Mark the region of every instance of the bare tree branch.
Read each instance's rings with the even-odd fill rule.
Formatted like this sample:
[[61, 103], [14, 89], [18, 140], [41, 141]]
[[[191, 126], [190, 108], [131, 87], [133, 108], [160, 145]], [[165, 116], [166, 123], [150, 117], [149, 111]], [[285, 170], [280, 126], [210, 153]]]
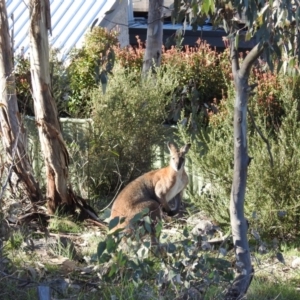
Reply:
[[238, 49], [235, 46], [235, 42], [234, 38], [231, 38], [230, 43], [230, 52], [231, 58], [230, 56], [232, 63], [232, 71], [234, 76], [234, 78], [239, 69], [239, 63], [238, 59], [239, 59], [238, 53]]
[[[18, 145], [19, 138], [20, 132], [20, 130], [19, 130], [15, 139], [12, 149], [11, 159], [11, 163], [8, 169], [8, 172], [7, 177], [4, 183], [1, 188], [0, 197], [0, 204], [2, 200], [8, 183], [12, 174], [13, 169], [14, 165], [14, 160], [15, 158]], [[4, 109], [6, 108], [1, 108]], [[1, 204], [0, 206], [1, 208]]]
[[253, 64], [259, 57], [262, 53], [266, 45], [266, 43], [259, 43], [254, 47], [252, 48], [245, 58], [243, 62], [239, 71], [239, 75], [242, 77], [248, 77], [250, 73], [251, 68], [253, 65]]
[[270, 145], [268, 139], [264, 137], [264, 136], [261, 131], [258, 127], [255, 122], [255, 120], [252, 113], [248, 107], [247, 109], [248, 113], [255, 128], [262, 139], [262, 140], [266, 143], [268, 152], [270, 157], [270, 164], [272, 168], [274, 166], [273, 157], [271, 151]]

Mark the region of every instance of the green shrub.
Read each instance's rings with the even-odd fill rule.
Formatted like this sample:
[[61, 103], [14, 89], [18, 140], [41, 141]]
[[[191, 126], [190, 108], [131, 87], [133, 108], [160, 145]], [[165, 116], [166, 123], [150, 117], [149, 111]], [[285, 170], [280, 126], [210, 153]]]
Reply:
[[165, 107], [170, 100], [170, 96], [177, 84], [172, 71], [168, 68], [156, 70], [156, 75], [151, 75], [142, 79], [140, 75], [133, 72], [128, 72], [117, 63], [109, 80], [106, 93], [104, 95], [100, 86], [90, 91], [89, 96], [91, 97], [93, 105], [91, 109], [94, 123], [94, 135], [91, 142], [89, 159], [90, 163], [90, 183], [95, 193], [99, 193], [106, 194], [113, 191], [117, 188], [145, 172], [150, 170], [155, 160], [155, 146], [161, 146], [165, 140], [166, 129], [163, 125], [166, 116]]
[[[69, 80], [63, 62], [59, 58], [59, 51], [56, 49], [50, 49], [50, 69], [51, 89], [52, 95], [56, 103], [59, 115], [65, 114], [68, 110], [66, 97], [69, 91]], [[15, 60], [16, 66], [15, 76], [16, 84], [16, 92], [17, 94], [19, 111], [25, 115], [34, 116], [34, 108], [31, 89], [31, 82], [30, 63], [29, 59], [23, 56], [17, 56]]]
[[[203, 120], [207, 122], [208, 118], [205, 107], [209, 107], [218, 103], [227, 92], [227, 83], [230, 78], [231, 68], [227, 51], [220, 53], [214, 50], [207, 44], [199, 39], [195, 47], [185, 46], [182, 52], [175, 47], [163, 51], [162, 58], [162, 66], [169, 68], [173, 68], [174, 75], [178, 81], [178, 85], [173, 95], [173, 99], [168, 108], [168, 113], [167, 120], [171, 123], [177, 122], [183, 108], [187, 117], [191, 113], [193, 118], [199, 115], [202, 115]], [[127, 69], [133, 70], [137, 73], [141, 71], [144, 53], [141, 41], [137, 36], [139, 46], [135, 48], [132, 47], [116, 50], [116, 59]]]
[[114, 61], [114, 55], [113, 46], [118, 45], [117, 31], [108, 31], [107, 29], [96, 26], [85, 35], [84, 46], [79, 49], [74, 49], [70, 54], [71, 62], [67, 70], [70, 78], [70, 93], [68, 101], [69, 109], [73, 117], [88, 117], [90, 113], [89, 109], [90, 107], [89, 103], [90, 99], [89, 94], [90, 89], [97, 87], [99, 82], [106, 83], [107, 79], [107, 74], [111, 71]]
[[[267, 150], [267, 146], [255, 129], [249, 117], [248, 122], [249, 126], [248, 135], [249, 156], [253, 158], [249, 167], [248, 172], [245, 211], [247, 218], [259, 229], [265, 234], [278, 235], [284, 239], [289, 235], [295, 236], [299, 234], [297, 230], [299, 223], [299, 197], [300, 189], [298, 183], [300, 179], [299, 163], [300, 149], [300, 129], [298, 105], [300, 99], [293, 97], [298, 93], [292, 88], [293, 78], [279, 74], [276, 80], [281, 88], [280, 92], [274, 91], [277, 96], [276, 102], [280, 104], [280, 118], [275, 122], [276, 126], [270, 126], [270, 114], [265, 113], [268, 106], [259, 93], [252, 97], [249, 102], [249, 107], [255, 117], [256, 125], [269, 142], [273, 160], [273, 167], [270, 163], [270, 156]], [[220, 107], [220, 113], [211, 117], [211, 121], [208, 127], [199, 126], [199, 131], [190, 131], [190, 122], [187, 127], [179, 127], [179, 134], [183, 140], [192, 139], [193, 146], [189, 153], [192, 161], [193, 171], [199, 174], [200, 180], [200, 191], [190, 191], [191, 200], [198, 209], [204, 210], [207, 214], [224, 226], [229, 226], [229, 207], [230, 195], [233, 173], [233, 112], [234, 90], [231, 86], [228, 101], [223, 101]]]
[[60, 59], [60, 55], [59, 50], [55, 49], [51, 49], [50, 54], [50, 77], [51, 81], [52, 95], [54, 99], [57, 106], [58, 115], [62, 117], [69, 115], [68, 106], [68, 101], [67, 99], [70, 92], [69, 82], [69, 78], [66, 70], [64, 62]]
[[[142, 212], [135, 216], [131, 224], [134, 230], [116, 230], [112, 234], [108, 234], [104, 240], [99, 243], [97, 250], [97, 255], [103, 281], [112, 283], [117, 282], [122, 282], [133, 283], [137, 288], [146, 282], [151, 285], [152, 284], [159, 289], [163, 288], [168, 290], [168, 295], [175, 297], [174, 293], [188, 296], [182, 299], [197, 299], [201, 296], [205, 297], [208, 289], [219, 287], [225, 288], [232, 281], [234, 273], [227, 256], [227, 250], [224, 248], [215, 249], [207, 243], [208, 236], [205, 232], [201, 235], [194, 235], [188, 227], [177, 228], [175, 224], [178, 240], [174, 237], [173, 233], [161, 232], [163, 223], [159, 220], [155, 227], [155, 234], [164, 236], [168, 242], [159, 245], [159, 247], [151, 245], [149, 236], [153, 231], [153, 225], [149, 215], [143, 216]], [[117, 216], [109, 222], [109, 230], [118, 224], [120, 220]], [[189, 293], [190, 289], [193, 289], [195, 293]]]
[[138, 46], [136, 47], [129, 46], [129, 47], [115, 49], [116, 57], [117, 61], [118, 60], [122, 67], [129, 70], [134, 71], [138, 73], [141, 73], [143, 64], [143, 60], [145, 51], [145, 49], [142, 42], [139, 38], [139, 36], [136, 36]]
[[173, 66], [176, 75], [179, 81], [179, 84], [173, 97], [173, 101], [171, 104], [171, 109], [168, 118], [171, 122], [177, 122], [180, 118], [181, 111], [184, 109], [185, 115], [189, 116], [193, 119], [201, 115], [204, 123], [208, 121], [208, 115], [206, 109], [210, 109], [212, 104], [217, 104], [222, 99], [223, 95], [227, 90], [227, 80], [229, 80], [229, 74], [230, 66], [228, 62], [228, 57], [227, 52], [218, 53], [205, 43], [199, 40], [198, 45], [194, 48], [186, 46], [183, 51], [179, 51], [175, 48], [166, 51], [163, 56], [163, 65]]
[[[118, 45], [117, 31], [109, 31], [104, 28], [97, 26], [85, 35], [85, 39], [84, 46], [79, 49], [73, 49], [70, 54], [70, 63], [67, 69], [60, 59], [58, 50], [52, 49], [50, 53], [50, 70], [52, 93], [57, 105], [59, 114], [64, 116], [70, 114], [74, 117], [89, 117], [90, 99], [88, 95], [91, 88], [97, 87], [100, 81], [102, 83], [107, 81], [107, 75], [112, 69], [114, 61], [114, 55], [113, 46]], [[30, 63], [28, 59], [19, 55], [16, 59], [16, 87], [20, 111], [32, 116], [34, 115], [34, 108], [30, 89], [31, 89]]]
[[30, 64], [29, 59], [24, 58], [23, 56], [17, 56], [15, 60], [16, 66], [15, 70], [16, 90], [18, 102], [19, 111], [28, 115], [33, 116], [34, 114], [33, 102], [31, 93], [30, 88], [31, 90], [31, 81]]

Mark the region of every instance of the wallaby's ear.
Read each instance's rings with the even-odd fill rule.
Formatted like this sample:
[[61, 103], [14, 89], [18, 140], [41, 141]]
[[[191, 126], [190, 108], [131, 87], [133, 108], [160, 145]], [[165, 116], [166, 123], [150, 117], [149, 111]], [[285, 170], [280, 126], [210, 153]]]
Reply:
[[177, 149], [177, 148], [176, 144], [172, 142], [167, 142], [167, 146], [170, 152], [171, 153], [179, 151]]
[[180, 149], [180, 152], [184, 154], [185, 155], [189, 150], [191, 146], [191, 144], [189, 143], [185, 145]]

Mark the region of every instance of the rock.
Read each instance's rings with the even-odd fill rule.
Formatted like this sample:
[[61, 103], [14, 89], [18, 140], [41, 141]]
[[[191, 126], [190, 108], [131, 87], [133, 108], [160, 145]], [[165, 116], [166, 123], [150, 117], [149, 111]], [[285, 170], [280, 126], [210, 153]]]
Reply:
[[66, 279], [62, 278], [56, 278], [58, 279], [51, 280], [49, 283], [50, 287], [51, 287], [55, 290], [62, 294], [64, 294], [66, 291], [69, 285], [69, 283]]
[[211, 235], [215, 232], [215, 227], [212, 222], [211, 222], [207, 220], [198, 220], [198, 222], [191, 231], [194, 236]]
[[187, 224], [193, 226], [194, 224], [194, 226], [198, 224], [200, 220], [207, 220], [209, 219], [205, 216], [204, 212], [199, 212], [191, 216], [187, 219]]
[[268, 253], [268, 249], [266, 245], [264, 244], [266, 243], [261, 243], [261, 244], [258, 249], [258, 251], [260, 254], [264, 254]]
[[300, 268], [300, 257], [298, 257], [294, 259], [291, 264], [292, 268]]
[[206, 241], [202, 241], [201, 243], [201, 247], [203, 251], [206, 251], [211, 250], [212, 247], [210, 243]]

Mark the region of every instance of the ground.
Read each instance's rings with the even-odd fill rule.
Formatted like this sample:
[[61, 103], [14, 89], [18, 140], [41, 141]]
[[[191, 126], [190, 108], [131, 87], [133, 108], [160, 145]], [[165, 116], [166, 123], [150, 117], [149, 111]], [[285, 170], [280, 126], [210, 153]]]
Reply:
[[[220, 230], [201, 214], [197, 214], [193, 216], [182, 216], [176, 219], [165, 219], [161, 236], [161, 242], [165, 247], [163, 251], [155, 252], [148, 248], [147, 240], [139, 245], [126, 239], [125, 246], [130, 247], [137, 247], [135, 252], [123, 257], [116, 270], [112, 272], [114, 263], [126, 252], [125, 248], [119, 248], [107, 240], [107, 228], [100, 228], [91, 222], [79, 223], [70, 218], [54, 216], [47, 221], [47, 226], [41, 225], [41, 221], [35, 220], [22, 224], [17, 222], [17, 217], [3, 218], [1, 230], [0, 275], [0, 299], [38, 299], [38, 287], [50, 287], [52, 299], [192, 299], [221, 299], [222, 292], [226, 286], [223, 280], [216, 284], [217, 280], [213, 272], [225, 267], [218, 263], [226, 264], [227, 270], [220, 272], [218, 276], [234, 269], [234, 258], [233, 251], [230, 247], [230, 238], [228, 238], [228, 246], [223, 242], [224, 238]], [[300, 253], [297, 247], [281, 245], [280, 252], [270, 244], [265, 243], [263, 248], [252, 244], [252, 257], [255, 270], [255, 275], [246, 299], [300, 299]], [[148, 265], [144, 267], [143, 280], [138, 283], [132, 279], [135, 275], [130, 265], [133, 255], [144, 258]], [[200, 278], [194, 280], [186, 274], [195, 268], [195, 264], [188, 266], [188, 260], [196, 253], [196, 259], [206, 261], [198, 272], [202, 272]], [[181, 274], [174, 274], [169, 278], [171, 271], [180, 259], [186, 266]], [[107, 261], [99, 263], [99, 244], [105, 245]], [[157, 274], [167, 269], [161, 281], [157, 279]], [[185, 249], [189, 249], [189, 254], [183, 254]], [[195, 245], [191, 245], [191, 241], [195, 241]], [[191, 231], [194, 237], [190, 239]], [[195, 272], [191, 274], [197, 276]], [[181, 244], [184, 239], [185, 243]]]

